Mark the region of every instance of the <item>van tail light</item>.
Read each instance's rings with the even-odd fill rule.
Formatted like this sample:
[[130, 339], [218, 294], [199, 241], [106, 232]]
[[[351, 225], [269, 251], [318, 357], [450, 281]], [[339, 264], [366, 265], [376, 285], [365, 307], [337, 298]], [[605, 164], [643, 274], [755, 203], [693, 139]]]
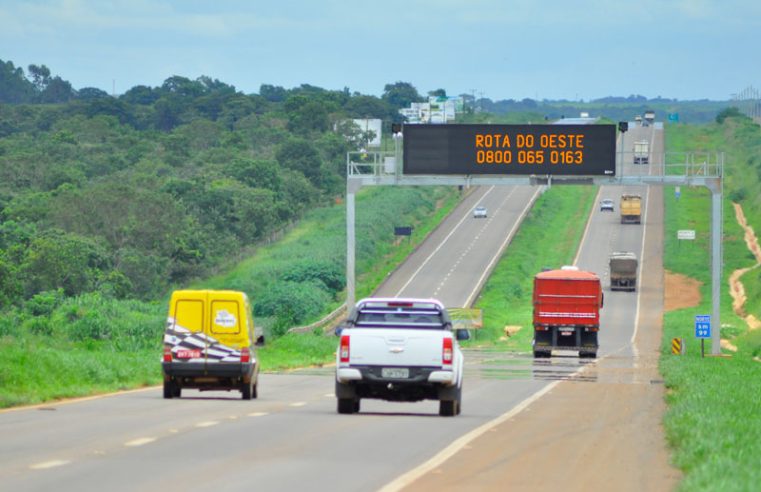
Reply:
[[164, 347], [163, 358], [163, 362], [172, 362], [172, 355], [171, 348], [167, 346]]
[[453, 361], [453, 339], [448, 337], [443, 339], [442, 361], [444, 365], [451, 365]]
[[245, 347], [241, 349], [240, 359], [241, 363], [249, 363], [251, 360], [251, 356], [250, 351], [248, 347]]
[[340, 341], [340, 346], [339, 350], [340, 360], [341, 363], [349, 363], [350, 355], [350, 339], [349, 335], [342, 335]]

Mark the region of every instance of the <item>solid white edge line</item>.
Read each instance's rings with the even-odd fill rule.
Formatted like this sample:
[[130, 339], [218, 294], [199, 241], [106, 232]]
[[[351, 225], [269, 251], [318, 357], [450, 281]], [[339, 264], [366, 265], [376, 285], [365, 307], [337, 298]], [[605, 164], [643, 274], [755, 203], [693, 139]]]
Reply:
[[[424, 268], [431, 259], [444, 245], [448, 240], [456, 231], [464, 221], [470, 217], [470, 213], [465, 213], [462, 218], [452, 229], [436, 248], [423, 262], [418, 268], [410, 277], [407, 282], [403, 285], [393, 297], [399, 297], [401, 294], [415, 278], [420, 271]], [[490, 193], [494, 190], [496, 185], [492, 185], [491, 188], [482, 195], [481, 200], [482, 200]]]
[[[503, 423], [518, 414], [554, 388], [560, 381], [554, 381], [524, 400], [507, 412], [460, 437], [430, 459], [424, 463], [393, 480], [380, 489], [379, 492], [395, 492], [400, 490], [441, 465], [471, 442], [493, 428]], [[581, 370], [577, 370], [574, 375]]]

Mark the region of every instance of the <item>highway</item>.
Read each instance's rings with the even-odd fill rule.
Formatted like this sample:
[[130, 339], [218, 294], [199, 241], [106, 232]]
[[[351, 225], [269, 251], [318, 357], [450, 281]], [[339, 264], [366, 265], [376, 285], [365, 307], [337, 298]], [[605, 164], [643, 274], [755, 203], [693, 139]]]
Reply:
[[[560, 356], [535, 363], [530, 356], [467, 350], [462, 415], [454, 418], [438, 417], [438, 402], [398, 403], [364, 400], [359, 415], [337, 415], [332, 367], [261, 375], [258, 400], [242, 401], [237, 393], [184, 391], [182, 399], [164, 400], [156, 388], [0, 412], [0, 482], [2, 490], [217, 490], [332, 490], [336, 491], [466, 489], [505, 490], [508, 485], [530, 490], [600, 488], [622, 490], [667, 490], [673, 487], [674, 473], [668, 468], [659, 427], [663, 390], [654, 376], [662, 299], [662, 195], [659, 188], [602, 187], [598, 198], [611, 197], [616, 203], [616, 213], [593, 211], [577, 263], [582, 268], [599, 272], [607, 286], [607, 254], [614, 250], [634, 251], [643, 260], [643, 281], [636, 293], [606, 291], [598, 362]], [[487, 269], [501, 249], [538, 189], [509, 187], [476, 188], [435, 232], [379, 289], [378, 295], [438, 296], [448, 307], [470, 304]], [[647, 214], [641, 226], [618, 223], [618, 197], [623, 191], [642, 193]], [[649, 127], [632, 129], [625, 137], [626, 148], [639, 136], [651, 138], [655, 153], [662, 149], [662, 132]], [[480, 203], [488, 207], [488, 219], [473, 219], [471, 210]], [[625, 172], [647, 172], [658, 167], [625, 164]]]

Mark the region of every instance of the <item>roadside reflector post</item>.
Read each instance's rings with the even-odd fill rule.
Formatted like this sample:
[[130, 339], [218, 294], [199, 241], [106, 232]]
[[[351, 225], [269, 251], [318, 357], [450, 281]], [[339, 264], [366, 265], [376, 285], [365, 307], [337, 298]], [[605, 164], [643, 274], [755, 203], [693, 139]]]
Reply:
[[672, 349], [672, 354], [677, 355], [683, 355], [685, 351], [685, 349], [682, 338], [673, 338], [672, 341], [671, 345]]

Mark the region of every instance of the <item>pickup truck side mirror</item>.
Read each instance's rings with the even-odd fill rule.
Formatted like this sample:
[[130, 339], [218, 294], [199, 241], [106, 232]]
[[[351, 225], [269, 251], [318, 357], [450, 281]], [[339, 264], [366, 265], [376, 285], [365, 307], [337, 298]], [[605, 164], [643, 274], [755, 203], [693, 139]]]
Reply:
[[340, 336], [342, 332], [345, 327], [344, 325], [339, 325], [335, 328], [334, 332], [336, 336]]
[[465, 329], [458, 329], [456, 330], [455, 331], [455, 336], [458, 341], [462, 341], [471, 339], [470, 338], [469, 330]]

